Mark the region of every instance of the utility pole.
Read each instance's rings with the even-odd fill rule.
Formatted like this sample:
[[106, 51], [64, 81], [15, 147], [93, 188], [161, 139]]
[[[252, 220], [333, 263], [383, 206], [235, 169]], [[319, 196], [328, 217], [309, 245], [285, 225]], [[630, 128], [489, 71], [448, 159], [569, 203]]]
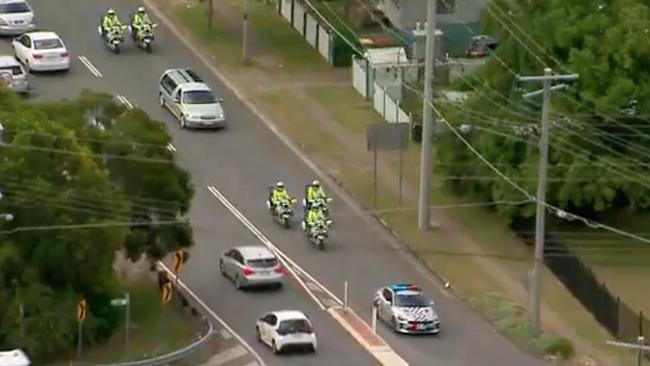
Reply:
[[435, 43], [436, 30], [437, 0], [428, 0], [426, 32], [425, 76], [425, 87], [423, 105], [423, 125], [421, 143], [420, 180], [418, 210], [418, 226], [419, 230], [427, 230], [430, 225], [429, 192], [431, 185], [431, 178], [433, 170], [432, 147], [434, 116], [433, 102], [434, 90]]
[[248, 53], [248, 22], [249, 4], [249, 0], [244, 0], [243, 7], [243, 18], [242, 41], [242, 61], [247, 63], [249, 57]]
[[[553, 75], [551, 68], [544, 68], [544, 76], [517, 76], [518, 80], [524, 82], [537, 82], [541, 81], [543, 84], [543, 99], [541, 129], [539, 144], [540, 153], [538, 171], [538, 183], [536, 199], [535, 251], [533, 268], [530, 275], [529, 309], [529, 313], [532, 330], [535, 335], [539, 335], [540, 327], [541, 276], [544, 263], [545, 229], [545, 217], [546, 211], [545, 202], [546, 198], [549, 132], [549, 119], [551, 99], [551, 91], [558, 88], [552, 88], [552, 81], [570, 81], [578, 79], [578, 74], [558, 75]], [[539, 91], [530, 93], [524, 94], [524, 98], [529, 98], [540, 94]]]
[[606, 343], [607, 345], [622, 348], [632, 349], [637, 351], [636, 364], [638, 366], [642, 366], [644, 353], [649, 352], [650, 354], [650, 346], [645, 345], [644, 340], [645, 340], [643, 336], [638, 336], [636, 344], [632, 343], [619, 342], [613, 341], [607, 341]]

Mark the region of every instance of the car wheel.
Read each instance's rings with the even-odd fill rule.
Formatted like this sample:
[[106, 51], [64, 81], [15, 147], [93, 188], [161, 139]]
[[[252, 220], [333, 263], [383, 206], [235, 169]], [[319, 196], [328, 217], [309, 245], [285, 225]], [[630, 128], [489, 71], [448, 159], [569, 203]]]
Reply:
[[165, 103], [164, 98], [162, 93], [159, 93], [159, 104], [161, 107], [165, 107]]
[[398, 330], [398, 325], [397, 321], [395, 317], [392, 317], [390, 323], [392, 328], [396, 333]]
[[278, 348], [275, 342], [275, 340], [273, 340], [272, 343], [272, 349], [275, 354], [279, 354], [281, 351], [282, 350]]
[[220, 260], [219, 263], [219, 270], [221, 274], [225, 277], [227, 277], [224, 266], [223, 260]]
[[235, 284], [236, 288], [241, 290], [244, 287], [242, 282], [241, 280], [241, 276], [237, 275], [235, 280]]
[[261, 343], [262, 341], [261, 334], [260, 330], [258, 326], [256, 326], [255, 331], [255, 333], [257, 341]]

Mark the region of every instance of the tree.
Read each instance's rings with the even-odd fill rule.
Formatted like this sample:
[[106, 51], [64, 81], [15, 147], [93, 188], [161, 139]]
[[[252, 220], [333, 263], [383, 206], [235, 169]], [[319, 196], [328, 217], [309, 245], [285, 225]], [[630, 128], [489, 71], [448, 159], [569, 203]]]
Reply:
[[[74, 100], [37, 104], [18, 99], [4, 90], [0, 90], [0, 120], [5, 128], [4, 141], [7, 145], [0, 148], [0, 192], [4, 193], [0, 205], [0, 212], [12, 212], [14, 221], [0, 224], [0, 344], [25, 348], [35, 360], [43, 360], [72, 346], [75, 335], [74, 304], [82, 297], [87, 299], [90, 311], [86, 324], [86, 336], [91, 343], [109, 337], [117, 322], [116, 310], [108, 304], [116, 294], [116, 280], [113, 266], [116, 251], [126, 249], [133, 260], [146, 250], [158, 259], [174, 248], [192, 245], [192, 234], [187, 224], [164, 225], [159, 222], [179, 220], [188, 211], [192, 193], [189, 175], [175, 165], [172, 155], [164, 148], [170, 139], [164, 125], [152, 120], [141, 110], [129, 111], [118, 105], [106, 94], [86, 92]], [[91, 228], [6, 232], [21, 227], [88, 225], [99, 225]], [[134, 222], [131, 227], [115, 224]], [[18, 310], [22, 307], [24, 311], [22, 321]], [[24, 338], [21, 329], [29, 336]]]
[[[553, 99], [549, 177], [554, 178], [549, 184], [547, 201], [566, 209], [589, 215], [624, 207], [634, 210], [650, 209], [650, 185], [646, 184], [648, 156], [645, 149], [650, 139], [649, 131], [635, 127], [644, 123], [636, 115], [625, 115], [622, 111], [633, 99], [638, 101], [636, 108], [639, 115], [646, 114], [650, 106], [650, 72], [646, 65], [650, 65], [650, 46], [645, 42], [650, 16], [649, 7], [640, 0], [613, 0], [603, 3], [584, 0], [514, 1], [495, 0], [483, 15], [482, 32], [496, 36], [501, 41], [496, 55], [517, 74], [541, 74], [543, 65], [553, 65], [558, 72], [572, 71], [580, 74], [580, 81], [567, 92], [555, 92]], [[474, 90], [469, 100], [460, 107], [451, 107], [446, 117], [454, 124], [466, 123], [476, 127], [465, 137], [483, 154], [519, 185], [534, 195], [537, 172], [537, 131], [531, 128], [539, 119], [539, 100], [532, 103], [522, 100], [523, 85], [518, 84], [514, 75], [494, 58], [477, 73], [477, 78], [461, 86], [466, 90]], [[443, 138], [439, 145], [440, 159], [446, 174], [469, 178], [456, 180], [454, 187], [460, 192], [477, 195], [485, 199], [518, 201], [525, 197], [502, 179], [480, 181], [470, 177], [482, 176], [495, 177], [494, 173], [481, 162], [452, 134]], [[535, 215], [532, 205], [512, 207], [501, 205], [497, 209], [509, 220]], [[629, 168], [632, 162], [639, 162], [639, 167]], [[525, 35], [529, 35], [541, 49], [528, 39]], [[623, 132], [630, 136], [621, 137]]]

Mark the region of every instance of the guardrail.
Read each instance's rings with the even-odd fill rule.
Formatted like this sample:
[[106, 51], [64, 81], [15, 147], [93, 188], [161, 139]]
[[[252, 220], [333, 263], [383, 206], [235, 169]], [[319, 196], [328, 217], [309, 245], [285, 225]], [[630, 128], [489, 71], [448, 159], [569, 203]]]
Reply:
[[206, 319], [208, 326], [208, 330], [200, 339], [183, 348], [164, 355], [142, 360], [117, 363], [94, 365], [92, 366], [153, 366], [162, 365], [177, 361], [194, 352], [210, 340], [210, 338], [214, 332], [214, 327], [211, 321]]

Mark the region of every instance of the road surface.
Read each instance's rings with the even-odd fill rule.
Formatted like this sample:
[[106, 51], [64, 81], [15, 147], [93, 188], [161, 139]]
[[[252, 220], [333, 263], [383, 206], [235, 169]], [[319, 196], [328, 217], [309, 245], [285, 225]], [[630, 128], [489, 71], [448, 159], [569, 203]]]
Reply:
[[[328, 249], [322, 253], [308, 244], [299, 229], [282, 230], [269, 218], [264, 205], [267, 185], [281, 179], [295, 195], [301, 192], [305, 183], [316, 175], [180, 41], [164, 25], [158, 28], [154, 53], [147, 54], [126, 43], [121, 55], [110, 54], [99, 40], [96, 30], [100, 15], [107, 7], [113, 7], [124, 21], [137, 4], [126, 0], [101, 1], [97, 0], [31, 0], [40, 26], [58, 32], [65, 40], [75, 61], [69, 75], [33, 76], [37, 99], [55, 99], [74, 96], [83, 88], [101, 90], [122, 96], [168, 126], [173, 136], [173, 143], [180, 164], [191, 173], [196, 190], [190, 215], [194, 225], [196, 245], [192, 250], [191, 260], [183, 270], [182, 278], [206, 303], [252, 345], [269, 365], [373, 365], [377, 364], [328, 314], [324, 312], [293, 282], [280, 291], [240, 292], [230, 283], [218, 275], [217, 264], [219, 253], [234, 245], [259, 243], [257, 238], [206, 187], [213, 186], [268, 238], [294, 261], [332, 291], [342, 296], [344, 280], [350, 283], [350, 306], [369, 322], [371, 297], [379, 286], [397, 281], [410, 281], [421, 285], [436, 301], [442, 320], [443, 332], [437, 337], [417, 337], [397, 335], [380, 326], [380, 335], [412, 366], [500, 366], [504, 365], [535, 366], [544, 364], [522, 352], [498, 334], [460, 301], [444, 294], [435, 281], [413, 260], [395, 250], [393, 241], [380, 226], [361, 216], [338, 195], [333, 195], [332, 213], [335, 224]], [[229, 126], [226, 130], [217, 132], [182, 130], [168, 112], [158, 107], [157, 80], [165, 69], [179, 66], [191, 66], [224, 97]], [[319, 333], [320, 348], [317, 355], [303, 355], [279, 358], [254, 341], [253, 323], [264, 311], [282, 308], [301, 309], [312, 318]], [[83, 64], [76, 56], [85, 56]]]

